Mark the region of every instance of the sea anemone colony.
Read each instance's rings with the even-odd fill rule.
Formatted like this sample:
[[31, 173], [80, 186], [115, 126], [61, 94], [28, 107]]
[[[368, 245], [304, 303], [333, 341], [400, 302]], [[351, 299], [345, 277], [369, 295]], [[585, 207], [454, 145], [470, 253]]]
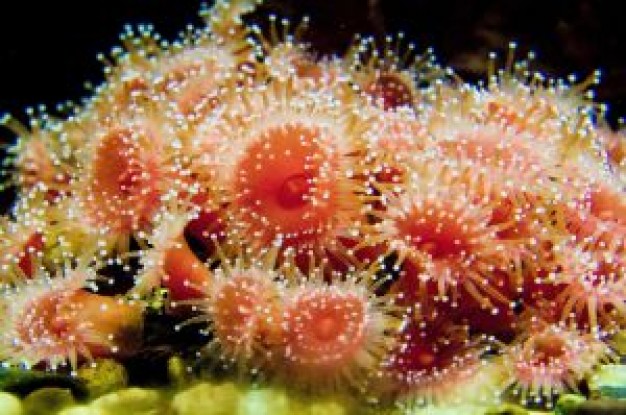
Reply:
[[28, 127], [5, 115], [3, 125], [17, 137], [8, 147], [2, 186], [17, 189], [17, 201], [0, 222], [0, 361], [5, 369], [80, 377], [80, 371], [104, 358], [126, 364], [177, 357], [193, 381], [228, 379], [263, 386], [273, 385], [323, 402], [330, 396], [348, 396], [373, 411], [398, 408], [409, 413], [425, 406], [454, 402], [469, 385], [482, 386], [474, 397], [487, 405], [508, 402], [535, 408], [551, 408], [560, 394], [584, 391], [587, 379], [601, 366], [619, 359], [614, 340], [626, 327], [626, 135], [607, 126], [603, 105], [594, 102], [590, 90], [598, 80], [597, 73], [582, 82], [548, 78], [532, 69], [532, 57], [516, 61], [514, 43], [501, 67], [494, 55], [486, 80], [473, 86], [397, 35], [380, 41], [361, 35], [342, 56], [319, 56], [300, 38], [308, 19], [294, 26], [271, 15], [267, 30], [245, 24], [241, 17], [255, 8], [255, 2], [218, 0], [213, 7], [202, 10], [205, 26], [188, 30], [177, 41], [165, 42], [148, 26], [128, 30], [106, 61], [105, 80], [84, 102], [66, 106], [64, 114], [32, 113]]

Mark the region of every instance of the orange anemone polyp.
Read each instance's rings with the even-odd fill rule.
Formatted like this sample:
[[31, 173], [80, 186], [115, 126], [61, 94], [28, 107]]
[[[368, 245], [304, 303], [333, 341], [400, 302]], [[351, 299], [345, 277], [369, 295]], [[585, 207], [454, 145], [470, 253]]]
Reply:
[[129, 233], [142, 228], [149, 222], [152, 215], [160, 205], [160, 182], [162, 178], [162, 173], [157, 154], [151, 154], [141, 147], [137, 134], [141, 133], [126, 129], [118, 129], [110, 132], [100, 140], [93, 161], [92, 175], [89, 183], [87, 200], [93, 221], [99, 225], [106, 226], [119, 233]]
[[368, 322], [366, 306], [361, 298], [350, 294], [321, 288], [310, 292], [304, 292], [289, 305], [285, 312], [285, 354], [290, 364], [294, 369], [303, 371], [302, 376], [331, 376], [344, 371], [346, 367], [351, 367], [360, 351], [364, 349]]
[[248, 147], [244, 156], [240, 161], [236, 169], [236, 206], [242, 214], [242, 220], [252, 234], [261, 235], [264, 245], [281, 239], [285, 246], [301, 247], [315, 245], [330, 229], [339, 207], [338, 192], [338, 154], [326, 144], [328, 139], [320, 128], [298, 124], [288, 124], [267, 129], [259, 138]]
[[[506, 258], [501, 252], [502, 241], [497, 237], [496, 230], [489, 225], [491, 210], [490, 205], [474, 204], [470, 198], [450, 199], [460, 197], [452, 188], [435, 196], [431, 195], [407, 194], [402, 196], [397, 206], [390, 210], [382, 227], [391, 237], [391, 247], [397, 250], [402, 258], [406, 258], [403, 267], [406, 272], [403, 278], [416, 279], [414, 283], [405, 281], [406, 286], [417, 285], [419, 299], [425, 304], [433, 299], [444, 302], [457, 306], [459, 297], [467, 294], [470, 301], [478, 304], [483, 308], [495, 309], [494, 302], [508, 305], [510, 301], [493, 283], [494, 276], [493, 271], [502, 268], [506, 263]], [[403, 293], [411, 297], [415, 293]], [[421, 270], [418, 274], [411, 271]]]
[[578, 382], [590, 374], [599, 364], [609, 362], [615, 357], [608, 345], [591, 335], [582, 333], [559, 326], [547, 326], [532, 333], [519, 344], [514, 346], [505, 356], [505, 365], [510, 372], [511, 378], [509, 383], [513, 388], [513, 392], [518, 395], [522, 403], [526, 404], [530, 399], [536, 403], [543, 403], [547, 407], [552, 407], [554, 396], [568, 390], [576, 390]]
[[282, 329], [278, 286], [264, 272], [257, 270], [240, 271], [223, 281], [217, 280], [214, 286], [208, 290], [212, 292], [206, 300], [208, 316], [212, 321], [215, 337], [221, 349], [223, 356], [228, 359], [250, 360], [256, 357], [260, 359], [267, 359], [267, 353], [271, 354], [271, 346], [278, 343]]
[[138, 343], [141, 326], [142, 308], [138, 305], [125, 302], [118, 298], [106, 297], [79, 289], [68, 288], [67, 290], [53, 290], [32, 298], [13, 316], [15, 324], [5, 336], [12, 336], [13, 359], [31, 365], [45, 364], [49, 368], [54, 369], [69, 362], [72, 368], [76, 368], [79, 360], [90, 360], [95, 357], [133, 353]]

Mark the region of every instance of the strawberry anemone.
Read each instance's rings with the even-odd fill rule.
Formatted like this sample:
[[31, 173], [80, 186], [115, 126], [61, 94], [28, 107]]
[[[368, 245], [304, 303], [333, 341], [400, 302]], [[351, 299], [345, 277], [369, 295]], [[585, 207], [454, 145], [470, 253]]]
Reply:
[[9, 185], [18, 186], [24, 194], [32, 192], [41, 192], [49, 203], [53, 203], [62, 195], [70, 192], [70, 175], [73, 168], [73, 160], [66, 155], [70, 146], [62, 138], [62, 128], [57, 124], [49, 120], [48, 116], [42, 114], [41, 119], [30, 121], [30, 129], [21, 124], [17, 119], [7, 116], [0, 120], [0, 125], [6, 127], [18, 137], [15, 144], [8, 148], [5, 165], [12, 165], [16, 171], [9, 173], [0, 169], [0, 176], [8, 175], [5, 183], [0, 182], [0, 188]]
[[156, 66], [154, 57], [159, 57], [163, 50], [159, 42], [160, 35], [154, 32], [152, 25], [140, 25], [136, 28], [127, 25], [120, 37], [122, 46], [113, 48], [109, 56], [99, 55], [99, 58], [104, 65], [104, 73], [107, 81], [95, 88], [94, 94], [87, 104], [97, 117], [106, 118], [114, 114], [118, 116], [122, 115], [131, 108], [151, 99], [150, 87], [152, 74]]
[[442, 78], [443, 72], [435, 62], [432, 51], [428, 50], [422, 55], [415, 53], [415, 44], [404, 45], [404, 35], [401, 33], [396, 36], [387, 36], [380, 46], [376, 43], [373, 37], [359, 38], [348, 53], [349, 69], [353, 78], [363, 94], [386, 111], [392, 111], [401, 107], [417, 108], [431, 83], [438, 79]]
[[[251, 230], [253, 234], [261, 233], [265, 221], [274, 230], [263, 240], [264, 244], [271, 243], [273, 239], [282, 237], [288, 245], [304, 245], [315, 239], [319, 233], [330, 220], [339, 207], [338, 194], [339, 190], [335, 171], [338, 167], [338, 156], [331, 154], [324, 147], [330, 142], [319, 128], [305, 126], [298, 124], [289, 124], [266, 130], [262, 136], [248, 147], [249, 156], [241, 159], [237, 167], [237, 180], [235, 184], [236, 199], [234, 205], [243, 211], [242, 220], [254, 224]], [[258, 168], [271, 161], [272, 167]]]
[[286, 79], [295, 75], [299, 78], [317, 80], [322, 77], [322, 68], [315, 60], [314, 55], [308, 50], [307, 44], [300, 41], [308, 27], [309, 19], [305, 16], [292, 30], [291, 23], [288, 19], [277, 19], [277, 16], [272, 14], [269, 18], [269, 30], [264, 30], [259, 26], [253, 26], [252, 31], [257, 45], [263, 55], [263, 64], [261, 68], [264, 74], [268, 78]]
[[222, 101], [223, 90], [234, 86], [238, 74], [235, 70], [238, 63], [236, 56], [225, 47], [211, 40], [206, 33], [203, 38], [178, 44], [174, 44], [154, 77], [155, 81], [155, 94], [165, 96], [167, 100], [172, 100], [176, 109], [188, 120], [192, 122], [201, 120], [210, 114]]
[[[276, 348], [282, 337], [282, 299], [283, 289], [282, 274], [266, 264], [245, 264], [241, 257], [232, 263], [224, 257], [219, 265], [212, 273], [212, 282], [204, 287], [204, 298], [188, 300], [185, 304], [191, 304], [200, 314], [186, 321], [184, 325], [195, 323], [208, 323], [206, 328], [201, 332], [212, 335], [212, 340], [205, 346], [204, 353], [218, 357], [220, 362], [226, 367], [233, 366], [243, 374], [258, 374], [260, 370], [271, 370], [276, 363]], [[268, 262], [273, 262], [270, 257], [268, 253]]]
[[[420, 119], [415, 114], [413, 110], [405, 108], [400, 108], [393, 111], [387, 112], [384, 116], [376, 117], [374, 122], [365, 135], [369, 151], [365, 154], [365, 158], [370, 168], [371, 174], [371, 195], [400, 194], [407, 179], [408, 173], [407, 168], [415, 154], [420, 154], [433, 145], [430, 135]], [[377, 209], [384, 209], [383, 201], [379, 199], [374, 199], [373, 206]]]
[[626, 252], [626, 201], [621, 180], [604, 165], [587, 157], [579, 157], [577, 165], [572, 166], [572, 180], [581, 181], [582, 193], [568, 204], [564, 204], [559, 208], [562, 215], [563, 231], [571, 234], [581, 241], [594, 245], [597, 250], [609, 249]]
[[508, 388], [519, 399], [522, 404], [540, 404], [550, 408], [553, 404], [554, 397], [566, 391], [578, 391], [578, 384], [600, 364], [609, 362], [615, 359], [615, 355], [607, 344], [591, 335], [557, 325], [534, 322], [535, 328], [524, 334], [504, 353], [503, 360], [508, 373]]
[[547, 143], [560, 151], [563, 155], [575, 153], [593, 145], [593, 135], [589, 133], [593, 116], [598, 112], [591, 99], [590, 88], [599, 83], [599, 71], [595, 72], [579, 83], [572, 75], [567, 80], [546, 78], [543, 74], [531, 68], [534, 55], [531, 51], [526, 60], [515, 60], [517, 45], [511, 42], [504, 68], [496, 70], [496, 54], [490, 55], [487, 86], [477, 90], [477, 100], [473, 106], [473, 116], [480, 122], [495, 122], [518, 132], [530, 133], [537, 142]]
[[151, 80], [156, 94], [172, 102], [173, 106], [186, 120], [195, 125], [203, 120], [228, 99], [236, 86], [254, 84], [258, 70], [254, 47], [250, 37], [250, 29], [243, 23], [241, 16], [255, 8], [256, 2], [249, 0], [242, 0], [234, 2], [218, 1], [211, 7], [202, 10], [200, 14], [206, 20], [206, 26], [202, 28], [191, 27], [176, 41], [166, 46], [162, 53], [160, 64], [155, 70]]
[[[480, 356], [490, 349], [488, 343], [480, 340], [471, 339], [467, 327], [455, 325], [442, 319], [431, 322], [418, 321], [413, 317], [399, 335], [399, 341], [381, 363], [381, 377], [378, 383], [374, 383], [375, 388], [372, 393], [377, 394], [384, 399], [400, 399], [410, 406], [422, 406], [426, 404], [455, 402], [462, 386], [471, 384], [477, 380], [474, 375], [484, 367]], [[492, 403], [497, 396], [494, 388], [486, 396], [472, 397]]]
[[626, 307], [624, 303], [626, 296], [626, 264], [621, 254], [610, 250], [600, 251], [593, 249], [587, 249], [579, 244], [568, 243], [559, 248], [559, 253], [557, 257], [557, 270], [552, 276], [551, 280], [553, 285], [557, 287], [552, 298], [555, 308], [560, 311], [560, 320], [567, 322], [574, 323], [579, 329], [589, 331], [600, 337], [626, 326]]
[[[396, 265], [400, 270], [400, 280], [395, 289], [401, 291], [405, 301], [419, 303], [425, 308], [431, 307], [432, 302], [448, 303], [453, 307], [458, 307], [462, 298], [483, 308], [497, 311], [497, 305], [508, 307], [511, 302], [509, 292], [512, 287], [503, 284], [496, 271], [507, 274], [512, 260], [508, 248], [512, 242], [498, 236], [509, 224], [493, 224], [492, 219], [496, 205], [490, 200], [480, 196], [481, 191], [480, 180], [468, 181], [466, 175], [480, 176], [458, 163], [424, 159], [415, 169], [403, 193], [390, 199], [386, 210], [373, 212], [380, 217], [380, 222], [371, 225], [373, 232], [369, 232], [371, 243], [388, 241], [390, 253], [397, 253]], [[411, 287], [409, 292], [405, 292], [406, 287]], [[520, 243], [515, 240], [513, 247]]]
[[10, 365], [14, 364], [28, 367], [42, 366], [48, 369], [55, 370], [67, 365], [76, 370], [79, 361], [92, 359], [99, 356], [120, 355], [131, 352], [136, 345], [141, 326], [142, 309], [138, 304], [129, 303], [117, 298], [101, 296], [85, 290], [91, 286], [96, 277], [95, 270], [80, 263], [76, 268], [62, 270], [61, 275], [51, 276], [40, 270], [34, 278], [3, 290], [0, 307], [3, 311], [2, 332], [0, 339], [0, 360]]
[[[210, 178], [203, 182], [209, 195], [219, 195], [217, 205], [224, 208], [227, 239], [241, 242], [256, 251], [275, 244], [280, 245], [283, 252], [290, 250], [304, 265], [312, 255], [318, 264], [331, 253], [340, 258], [345, 257], [345, 249], [341, 246], [340, 237], [345, 236], [351, 224], [362, 219], [363, 199], [363, 185], [356, 156], [359, 144], [359, 134], [367, 122], [358, 111], [347, 114], [341, 111], [331, 93], [303, 88], [298, 90], [291, 84], [274, 83], [268, 88], [250, 90], [241, 95], [227, 111], [231, 115], [205, 131], [211, 131], [207, 138], [211, 144], [199, 147], [212, 149], [211, 157], [197, 156], [196, 168], [201, 168], [200, 175]], [[222, 139], [214, 139], [217, 133]]]
[[71, 197], [72, 202], [66, 206], [67, 216], [76, 216], [87, 234], [92, 234], [95, 239], [102, 240], [107, 248], [112, 246], [122, 252], [126, 251], [131, 237], [136, 236], [151, 229], [155, 215], [163, 206], [165, 200], [177, 197], [176, 179], [180, 176], [181, 170], [176, 161], [175, 144], [167, 144], [165, 140], [166, 129], [157, 119], [137, 115], [128, 120], [122, 120], [103, 127], [85, 150], [81, 160], [85, 168], [81, 175], [75, 179], [76, 194]]
[[317, 270], [317, 281], [311, 280], [292, 286], [285, 297], [283, 324], [284, 329], [281, 347], [281, 355], [286, 364], [284, 376], [295, 379], [305, 388], [328, 389], [332, 390], [354, 388], [363, 391], [373, 371], [392, 347], [405, 317], [402, 308], [396, 306], [390, 296], [376, 296], [367, 281], [372, 279], [373, 275], [364, 274], [360, 279], [356, 274], [348, 276], [346, 280], [328, 285], [321, 282], [323, 271]]

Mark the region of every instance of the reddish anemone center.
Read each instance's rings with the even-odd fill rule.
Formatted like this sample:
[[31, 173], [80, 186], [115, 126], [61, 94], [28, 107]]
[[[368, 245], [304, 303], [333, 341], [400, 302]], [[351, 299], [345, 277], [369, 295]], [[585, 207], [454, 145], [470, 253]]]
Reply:
[[462, 364], [461, 356], [467, 356], [467, 334], [463, 331], [448, 330], [443, 327], [431, 326], [424, 331], [414, 319], [406, 328], [395, 350], [391, 353], [388, 367], [389, 371], [408, 384], [422, 381], [431, 375]]
[[413, 99], [411, 87], [397, 74], [391, 73], [383, 73], [378, 76], [366, 89], [371, 96], [377, 99], [381, 99], [383, 104], [383, 109], [388, 110], [405, 106], [411, 106]]
[[117, 181], [117, 185], [119, 190], [119, 194], [127, 198], [133, 196], [131, 195], [137, 191], [141, 181], [141, 175], [142, 167], [138, 161], [134, 159], [131, 159], [125, 162], [126, 165], [119, 174]]
[[286, 179], [280, 188], [277, 194], [277, 198], [278, 204], [286, 209], [295, 209], [303, 207], [307, 202], [306, 198], [310, 193], [312, 189], [312, 186], [310, 178], [303, 174], [294, 174]]
[[97, 184], [98, 190], [103, 193], [108, 193], [112, 195], [129, 194], [134, 182], [138, 177], [136, 172], [139, 163], [138, 156], [138, 147], [130, 137], [130, 132], [122, 131], [117, 131], [109, 134], [102, 139], [98, 147], [94, 162], [94, 180]]
[[404, 219], [396, 222], [396, 226], [400, 237], [409, 242], [412, 247], [420, 251], [429, 254], [434, 260], [461, 256], [471, 251], [472, 246], [471, 237], [468, 233], [466, 223], [458, 221], [458, 217], [453, 210], [447, 210], [443, 205], [432, 209], [434, 213], [429, 214], [430, 207], [413, 212]]
[[215, 306], [216, 314], [220, 316], [215, 322], [218, 331], [230, 333], [227, 335], [238, 336], [244, 335], [253, 323], [258, 302], [256, 295], [256, 291], [261, 288], [259, 282], [251, 278], [244, 276], [239, 276], [228, 282], [220, 289]]

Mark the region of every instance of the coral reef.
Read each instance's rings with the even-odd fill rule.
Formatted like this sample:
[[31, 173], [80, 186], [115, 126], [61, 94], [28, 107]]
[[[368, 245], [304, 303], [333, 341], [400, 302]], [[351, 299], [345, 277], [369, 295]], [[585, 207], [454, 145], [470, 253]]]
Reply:
[[[552, 79], [533, 69], [532, 56], [518, 61], [513, 42], [503, 65], [493, 55], [485, 81], [473, 85], [437, 63], [430, 49], [421, 53], [401, 35], [378, 39], [360, 35], [342, 56], [319, 56], [302, 38], [308, 18], [295, 25], [270, 15], [266, 27], [246, 23], [243, 17], [258, 6], [253, 0], [220, 0], [200, 12], [205, 25], [189, 29], [173, 42], [164, 41], [149, 25], [127, 30], [107, 60], [106, 79], [83, 103], [65, 105], [61, 114], [37, 113], [26, 127], [7, 114], [2, 123], [16, 138], [8, 147], [2, 186], [17, 191], [17, 200], [0, 222], [0, 386], [25, 397], [25, 409], [53, 396], [60, 414], [112, 414], [122, 405], [137, 413], [225, 413], [411, 413], [442, 405], [512, 405], [551, 409], [561, 394], [584, 392], [601, 367], [618, 361], [626, 320], [626, 135], [609, 128], [603, 107], [589, 93], [598, 80], [596, 72], [583, 81]], [[56, 385], [33, 391], [24, 380], [38, 373], [37, 381], [65, 376], [85, 388], [92, 403], [71, 407], [81, 393]], [[169, 383], [176, 392], [137, 388], [158, 383], [159, 374], [142, 371], [160, 365], [170, 371], [159, 386]], [[2, 391], [2, 404], [18, 414], [21, 403]], [[111, 369], [111, 386], [95, 381], [102, 366]]]

